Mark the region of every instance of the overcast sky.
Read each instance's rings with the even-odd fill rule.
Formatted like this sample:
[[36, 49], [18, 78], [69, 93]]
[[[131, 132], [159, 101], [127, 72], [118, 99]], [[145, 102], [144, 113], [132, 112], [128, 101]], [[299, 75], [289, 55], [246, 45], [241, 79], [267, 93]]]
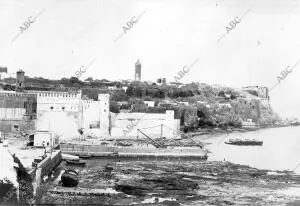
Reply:
[[[90, 76], [100, 79], [105, 78], [110, 80], [127, 79], [134, 79], [134, 64], [139, 58], [142, 65], [142, 80], [154, 80], [161, 77], [166, 77], [168, 81], [174, 81], [174, 77], [184, 66], [188, 66], [198, 59], [200, 59], [180, 81], [184, 83], [198, 81], [210, 84], [218, 84], [236, 87], [251, 85], [264, 85], [270, 87], [277, 83], [277, 77], [286, 67], [295, 64], [300, 58], [299, 48], [300, 40], [300, 1], [294, 0], [155, 0], [51, 0], [44, 1], [37, 0], [0, 0], [0, 16], [1, 22], [0, 37], [0, 66], [7, 66], [10, 73], [15, 73], [18, 69], [22, 69], [30, 76], [53, 78], [57, 79], [73, 76], [80, 67], [89, 65], [95, 58], [96, 60], [81, 77], [81, 81]], [[299, 100], [300, 81], [296, 78], [300, 75], [300, 64], [271, 92], [271, 100], [274, 110], [283, 116], [295, 116], [300, 117]], [[124, 34], [115, 43], [115, 39], [123, 33], [122, 27], [133, 17], [138, 17], [143, 13], [142, 17]], [[16, 35], [20, 33], [20, 27], [30, 16], [34, 17], [42, 11], [32, 24], [12, 42]], [[225, 27], [237, 17], [241, 16], [249, 11], [231, 31], [227, 34]], [[226, 34], [218, 44], [217, 40], [224, 34]]]

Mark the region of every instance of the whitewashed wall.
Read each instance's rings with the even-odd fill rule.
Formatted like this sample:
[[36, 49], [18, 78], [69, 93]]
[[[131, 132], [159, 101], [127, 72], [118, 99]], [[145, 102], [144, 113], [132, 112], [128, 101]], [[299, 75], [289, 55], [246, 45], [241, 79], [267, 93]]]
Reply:
[[[117, 114], [111, 113], [111, 136], [117, 138], [131, 138], [142, 137], [142, 134], [137, 130], [139, 129], [143, 132], [151, 137], [156, 138], [160, 137], [162, 132], [162, 136], [168, 138], [173, 138], [179, 135], [179, 128], [180, 130], [179, 120], [174, 119], [174, 111], [166, 111], [166, 114], [144, 113], [121, 113]], [[133, 128], [124, 134], [124, 130], [126, 130], [126, 127], [131, 125]]]

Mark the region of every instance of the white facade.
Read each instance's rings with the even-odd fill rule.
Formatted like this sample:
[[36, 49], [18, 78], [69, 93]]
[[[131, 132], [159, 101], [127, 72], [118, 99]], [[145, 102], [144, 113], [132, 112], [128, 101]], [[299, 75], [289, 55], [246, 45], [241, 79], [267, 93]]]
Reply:
[[231, 104], [227, 103], [219, 103], [219, 106], [222, 108], [232, 108]]
[[[48, 131], [37, 131], [35, 135], [34, 133], [34, 146], [40, 147], [45, 146], [54, 146], [55, 144], [55, 137], [54, 139], [53, 134], [49, 133]], [[52, 138], [51, 136], [52, 135]]]
[[111, 136], [118, 138], [118, 137], [123, 138], [135, 138], [143, 136], [139, 130], [148, 135], [152, 138], [164, 137], [169, 138], [173, 138], [179, 135], [180, 123], [179, 119], [174, 119], [174, 111], [167, 110], [165, 114], [147, 113], [122, 113], [116, 114], [112, 113], [111, 119], [112, 125], [111, 132]]
[[98, 99], [100, 107], [99, 118], [100, 116], [100, 135], [109, 136], [110, 123], [110, 119], [109, 102], [109, 94], [98, 94]]
[[154, 101], [144, 101], [144, 104], [148, 106], [149, 107], [154, 107], [155, 103]]
[[[85, 100], [81, 100], [81, 92], [76, 93], [60, 92], [50, 91], [52, 92], [38, 91], [33, 92], [29, 92], [37, 95], [37, 130], [50, 130], [62, 136], [62, 139], [69, 139], [80, 136], [79, 135], [78, 129], [83, 129], [86, 133], [92, 132], [95, 136], [102, 135], [109, 135], [109, 94], [98, 94], [99, 101]], [[100, 125], [100, 128], [95, 128], [94, 124], [95, 125]]]

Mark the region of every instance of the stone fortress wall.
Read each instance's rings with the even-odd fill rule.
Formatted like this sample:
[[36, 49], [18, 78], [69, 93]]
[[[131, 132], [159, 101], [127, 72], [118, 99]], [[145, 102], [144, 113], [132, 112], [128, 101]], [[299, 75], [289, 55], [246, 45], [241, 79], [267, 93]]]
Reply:
[[32, 94], [26, 94], [17, 92], [5, 91], [1, 91], [0, 94], [0, 132], [4, 135], [7, 133], [18, 133], [26, 131], [33, 131], [35, 128], [36, 111], [37, 103], [36, 96]]

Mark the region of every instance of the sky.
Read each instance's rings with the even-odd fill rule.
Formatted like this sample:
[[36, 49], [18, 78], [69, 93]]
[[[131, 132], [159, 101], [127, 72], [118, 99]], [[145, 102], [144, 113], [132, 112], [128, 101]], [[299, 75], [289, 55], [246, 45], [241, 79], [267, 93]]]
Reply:
[[[139, 59], [142, 65], [142, 80], [154, 80], [164, 77], [169, 81], [174, 81], [178, 72], [197, 61], [179, 82], [186, 83], [194, 81], [210, 84], [218, 84], [238, 88], [251, 85], [262, 85], [270, 88], [278, 82], [277, 76], [288, 66], [294, 65], [300, 58], [300, 11], [300, 1], [296, 0], [153, 0], [51, 0], [44, 1], [37, 0], [0, 0], [0, 19], [1, 23], [0, 34], [0, 66], [7, 66], [9, 74], [13, 75], [18, 69], [23, 69], [28, 76], [58, 79], [74, 76], [76, 71], [83, 67], [87, 69], [80, 77], [81, 81], [89, 77], [100, 79], [118, 80], [134, 78], [134, 64]], [[300, 117], [300, 97], [299, 93], [300, 83], [297, 79], [300, 73], [300, 63], [270, 93], [272, 108], [283, 117]], [[136, 19], [141, 15], [138, 21], [124, 33], [124, 28], [131, 19]], [[20, 33], [20, 28], [25, 22], [36, 18], [27, 29]], [[235, 19], [239, 20], [235, 27], [227, 33], [225, 28]], [[218, 42], [219, 37], [226, 35]]]

